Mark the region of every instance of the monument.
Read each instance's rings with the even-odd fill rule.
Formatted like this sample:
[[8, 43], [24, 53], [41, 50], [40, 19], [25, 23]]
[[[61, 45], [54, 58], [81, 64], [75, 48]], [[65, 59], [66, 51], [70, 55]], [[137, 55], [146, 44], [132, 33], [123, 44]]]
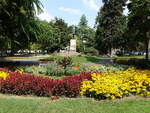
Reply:
[[77, 56], [81, 53], [79, 53], [75, 50], [77, 50], [76, 47], [77, 49], [77, 44], [75, 43], [77, 43], [75, 39], [71, 39], [70, 42], [69, 46], [66, 47], [65, 50], [61, 50], [59, 54], [61, 56]]
[[71, 39], [70, 42], [70, 48], [69, 52], [76, 52], [76, 40], [75, 39]]

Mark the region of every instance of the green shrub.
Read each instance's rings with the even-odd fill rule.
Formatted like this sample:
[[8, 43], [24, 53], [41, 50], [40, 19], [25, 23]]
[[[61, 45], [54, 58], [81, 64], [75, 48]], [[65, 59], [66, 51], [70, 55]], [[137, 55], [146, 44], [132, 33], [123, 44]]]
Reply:
[[91, 56], [92, 55], [98, 55], [99, 53], [99, 51], [93, 47], [88, 47], [87, 49], [86, 47], [84, 53]]
[[66, 67], [68, 68], [64, 69], [65, 73], [64, 71], [64, 75], [68, 75], [66, 76], [70, 75], [74, 75], [82, 73], [81, 71], [75, 70], [70, 67]]
[[40, 66], [42, 67], [36, 66], [22, 66], [17, 68], [20, 70], [23, 70], [24, 73], [28, 73], [36, 75], [45, 74], [46, 73], [46, 69], [45, 66]]
[[49, 76], [60, 76], [64, 74], [64, 70], [61, 68], [56, 65], [58, 64], [48, 64], [50, 65], [46, 66], [46, 73], [45, 74]]
[[71, 57], [62, 57], [64, 58], [59, 58], [57, 61], [58, 64], [62, 66], [63, 66], [64, 70], [65, 69], [69, 66], [71, 66], [73, 62]]
[[136, 68], [145, 69], [149, 69], [150, 67], [150, 61], [148, 61], [145, 59], [135, 59], [131, 58], [133, 59], [114, 59], [114, 63], [123, 64], [124, 65], [135, 66]]
[[127, 69], [128, 67], [129, 69], [129, 66], [123, 65], [114, 64], [112, 65], [89, 65], [91, 66], [82, 65], [81, 68], [82, 72], [106, 72], [110, 70], [112, 70], [114, 72]]
[[46, 71], [46, 73], [45, 74], [49, 76], [65, 76], [79, 74], [82, 72], [80, 71], [75, 70], [70, 67], [68, 67], [65, 69], [60, 67], [56, 64], [51, 65], [53, 64], [49, 65], [48, 64]]

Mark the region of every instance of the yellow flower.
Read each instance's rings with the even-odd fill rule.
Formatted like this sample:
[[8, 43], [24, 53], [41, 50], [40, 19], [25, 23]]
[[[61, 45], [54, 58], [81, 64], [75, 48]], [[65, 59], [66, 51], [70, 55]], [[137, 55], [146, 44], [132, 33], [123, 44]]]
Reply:
[[112, 72], [110, 69], [108, 72], [94, 73], [91, 74], [92, 78], [91, 80], [86, 81], [86, 80], [82, 82], [81, 89], [81, 93], [82, 95], [86, 95], [86, 94], [90, 93], [94, 96], [95, 94], [95, 97], [101, 96], [105, 98], [115, 99], [116, 98], [121, 98], [126, 95], [132, 94], [143, 95], [147, 92], [147, 95], [150, 95], [150, 70], [138, 70], [134, 68], [130, 68], [124, 71]]
[[0, 78], [4, 79], [5, 81], [9, 75], [9, 73], [1, 71], [0, 72]]

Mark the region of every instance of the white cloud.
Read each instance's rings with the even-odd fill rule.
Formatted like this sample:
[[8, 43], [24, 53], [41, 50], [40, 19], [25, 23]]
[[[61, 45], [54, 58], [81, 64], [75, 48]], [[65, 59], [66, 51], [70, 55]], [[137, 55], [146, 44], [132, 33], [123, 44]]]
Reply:
[[41, 20], [44, 20], [49, 22], [50, 21], [55, 18], [45, 10], [44, 9], [43, 13], [42, 13], [36, 16]]
[[82, 0], [82, 1], [87, 7], [96, 11], [100, 10], [99, 9], [98, 5], [95, 3], [95, 0]]
[[80, 10], [69, 8], [60, 7], [59, 10], [61, 11], [71, 13], [69, 14], [81, 15], [82, 13]]

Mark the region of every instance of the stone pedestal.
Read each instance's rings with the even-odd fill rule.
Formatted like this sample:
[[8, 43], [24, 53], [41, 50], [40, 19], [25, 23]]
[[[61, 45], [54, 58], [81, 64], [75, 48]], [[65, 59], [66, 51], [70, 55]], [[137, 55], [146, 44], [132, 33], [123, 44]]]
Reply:
[[77, 44], [76, 46], [76, 40], [75, 39], [71, 39], [70, 41], [70, 45], [68, 47], [67, 46], [65, 50], [60, 52], [59, 55], [62, 56], [77, 56], [81, 53], [76, 52], [76, 48]]
[[69, 52], [76, 52], [76, 40], [75, 39], [71, 39], [70, 42], [70, 48]]

